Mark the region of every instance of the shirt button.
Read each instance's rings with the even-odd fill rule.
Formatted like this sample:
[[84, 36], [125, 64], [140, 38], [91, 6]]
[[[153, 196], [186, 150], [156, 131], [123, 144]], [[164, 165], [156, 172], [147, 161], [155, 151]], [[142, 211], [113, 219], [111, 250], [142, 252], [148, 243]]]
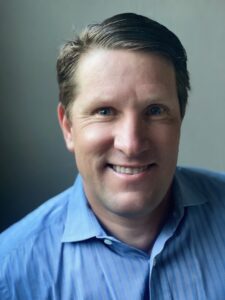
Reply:
[[112, 245], [112, 241], [107, 239], [104, 239], [104, 243], [107, 245]]

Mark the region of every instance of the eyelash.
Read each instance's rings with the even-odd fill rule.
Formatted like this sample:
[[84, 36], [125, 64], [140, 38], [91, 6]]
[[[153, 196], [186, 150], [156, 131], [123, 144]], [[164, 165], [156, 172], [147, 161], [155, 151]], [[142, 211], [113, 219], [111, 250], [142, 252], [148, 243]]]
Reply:
[[98, 116], [103, 117], [109, 117], [114, 116], [116, 112], [114, 111], [116, 110], [111, 107], [101, 107], [97, 109], [96, 109], [94, 113]]
[[[96, 112], [98, 115], [105, 116], [109, 116], [114, 114], [114, 112], [112, 108], [108, 107], [101, 107], [103, 108], [99, 108]], [[105, 113], [102, 111], [106, 111], [107, 110], [109, 112], [111, 113]]]
[[[168, 112], [168, 109], [165, 107], [161, 105], [154, 104], [150, 106], [146, 109], [146, 115], [153, 116], [162, 116], [160, 115], [164, 114]], [[157, 113], [153, 111], [155, 109], [159, 110], [158, 111]]]

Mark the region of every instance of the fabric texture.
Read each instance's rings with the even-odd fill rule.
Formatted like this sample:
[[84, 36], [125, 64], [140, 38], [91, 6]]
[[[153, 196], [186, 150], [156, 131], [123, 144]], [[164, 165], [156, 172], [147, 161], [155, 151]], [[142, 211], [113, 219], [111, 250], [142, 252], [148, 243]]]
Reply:
[[0, 300], [67, 300], [71, 299], [86, 300], [96, 299], [113, 300], [137, 300], [141, 299], [162, 300], [225, 300], [225, 236], [224, 232], [225, 224], [225, 175], [202, 170], [177, 167], [173, 185], [173, 193], [175, 201], [174, 209], [158, 236], [150, 254], [129, 246], [106, 233], [90, 208], [82, 188], [82, 178], [78, 176], [74, 186], [59, 195], [48, 201], [0, 235]]

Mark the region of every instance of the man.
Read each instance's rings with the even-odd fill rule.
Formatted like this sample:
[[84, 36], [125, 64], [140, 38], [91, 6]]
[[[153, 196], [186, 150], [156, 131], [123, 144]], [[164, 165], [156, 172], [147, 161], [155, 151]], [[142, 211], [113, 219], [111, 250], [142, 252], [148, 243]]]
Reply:
[[158, 299], [218, 299], [225, 299], [225, 263], [223, 257], [225, 246], [224, 231], [225, 221], [225, 177], [215, 173], [191, 169], [176, 168], [181, 124], [185, 113], [189, 87], [189, 78], [186, 63], [186, 53], [178, 38], [166, 28], [158, 23], [145, 17], [133, 14], [120, 14], [87, 28], [73, 41], [69, 42], [62, 48], [57, 64], [60, 99], [58, 107], [58, 116], [68, 150], [74, 153], [79, 174], [73, 187], [46, 203], [1, 235], [0, 270], [0, 299], [7, 299]]

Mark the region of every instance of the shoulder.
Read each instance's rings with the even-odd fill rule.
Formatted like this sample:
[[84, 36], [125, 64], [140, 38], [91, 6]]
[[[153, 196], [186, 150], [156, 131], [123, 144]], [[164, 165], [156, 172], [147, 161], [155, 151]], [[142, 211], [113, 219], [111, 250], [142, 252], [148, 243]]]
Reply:
[[217, 172], [209, 170], [198, 168], [184, 167], [180, 167], [179, 165], [176, 170], [176, 176], [184, 180], [188, 180], [192, 182], [200, 183], [209, 183], [223, 185], [220, 187], [224, 187], [225, 179], [225, 172]]
[[71, 188], [50, 199], [44, 203], [39, 207], [26, 216], [21, 220], [10, 227], [2, 233], [0, 235], [0, 263], [7, 256], [14, 252], [37, 240], [41, 236], [46, 235], [49, 231], [53, 231], [62, 230], [63, 225], [67, 210], [67, 206], [69, 199]]
[[204, 198], [209, 202], [218, 200], [224, 202], [225, 202], [225, 172], [217, 172], [204, 169], [197, 168], [177, 167], [175, 177], [177, 181], [180, 186], [180, 188], [189, 194], [196, 197], [197, 196]]

